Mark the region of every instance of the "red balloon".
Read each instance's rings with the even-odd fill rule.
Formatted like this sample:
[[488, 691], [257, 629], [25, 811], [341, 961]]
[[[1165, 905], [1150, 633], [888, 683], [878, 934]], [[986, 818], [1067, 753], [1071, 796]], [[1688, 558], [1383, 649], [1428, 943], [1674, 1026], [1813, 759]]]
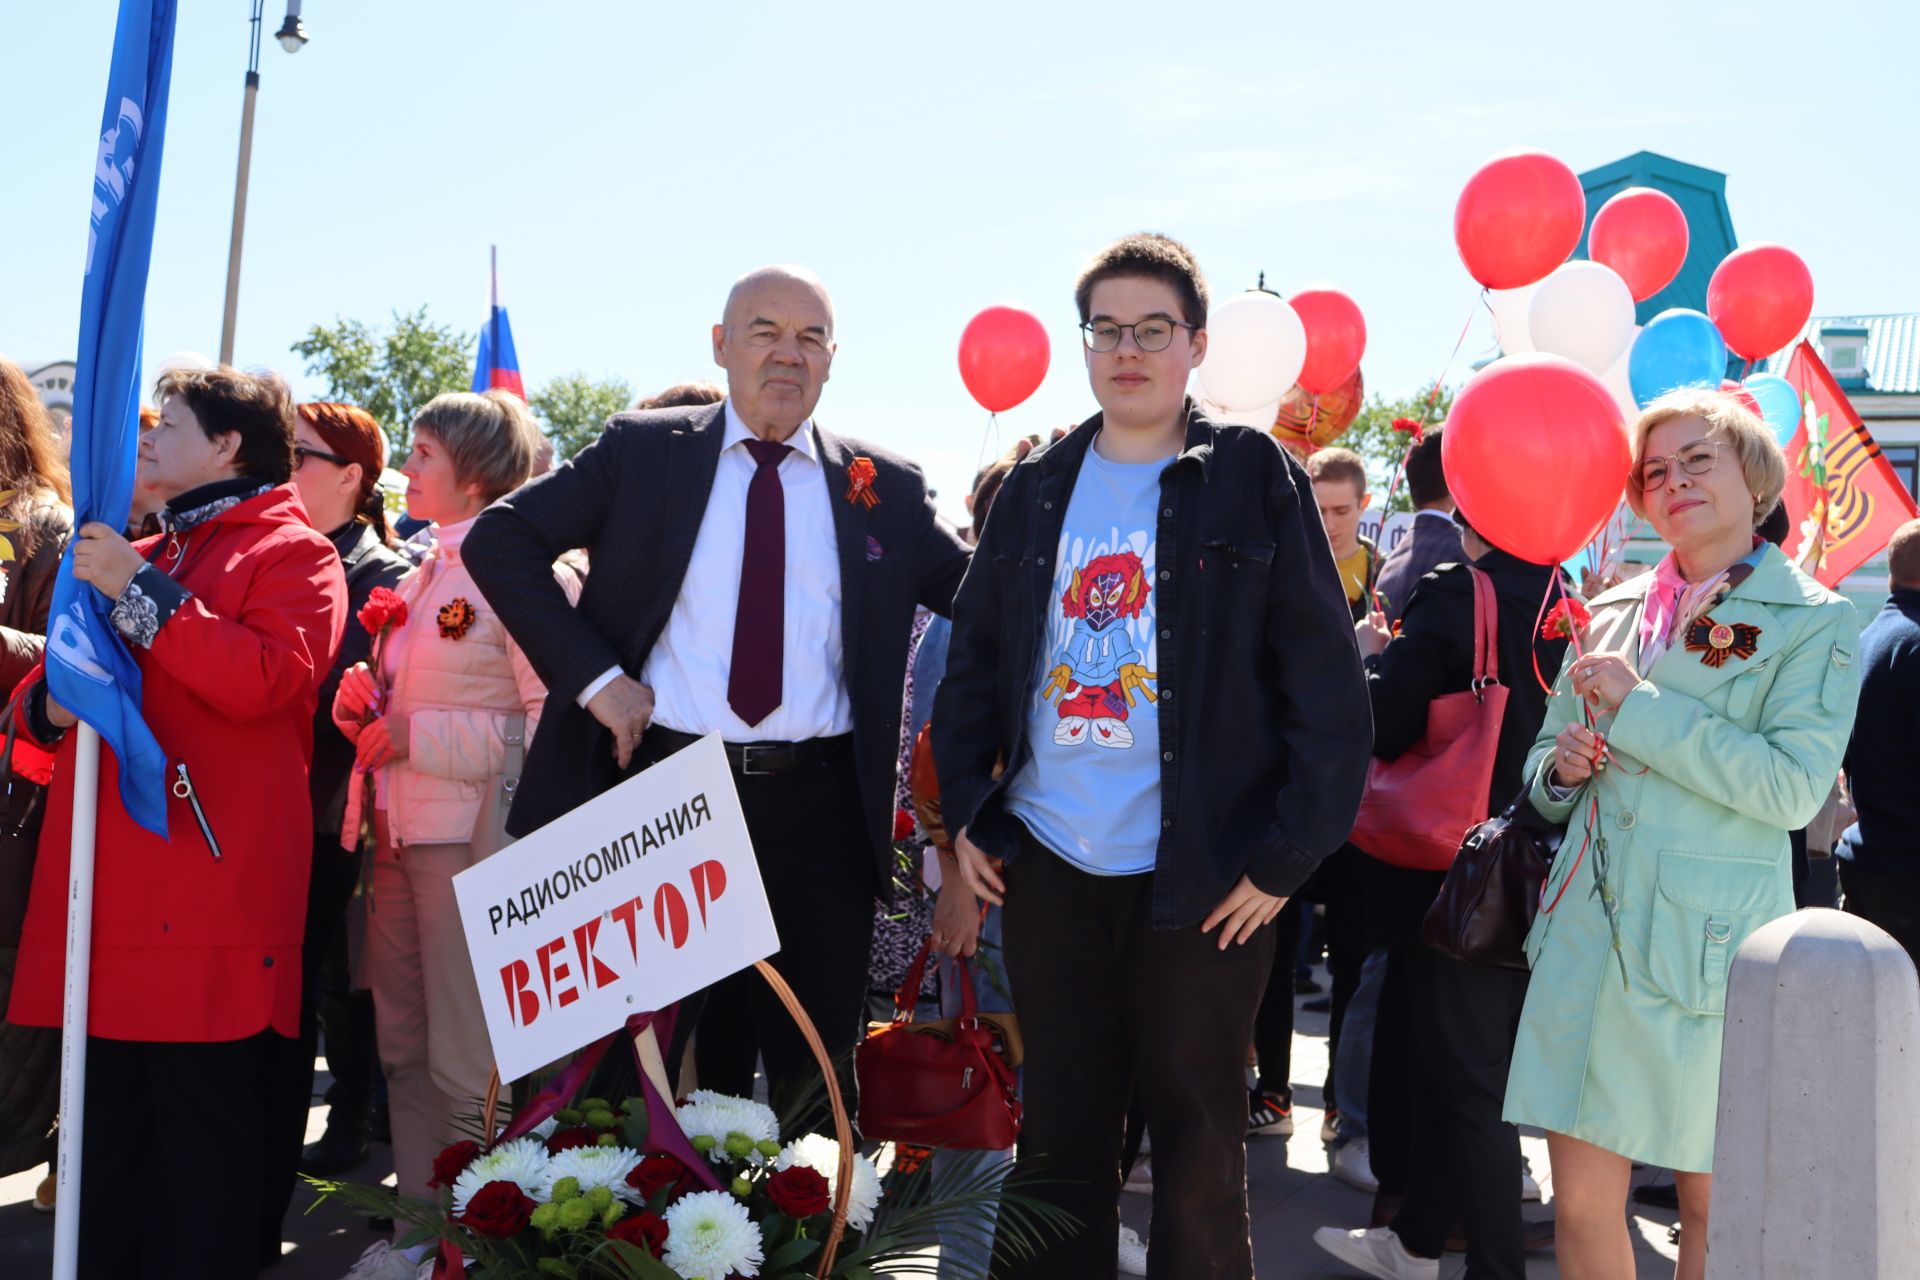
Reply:
[[1588, 235], [1589, 258], [1614, 270], [1628, 286], [1634, 301], [1643, 301], [1667, 286], [1677, 275], [1685, 259], [1690, 241], [1687, 219], [1677, 202], [1665, 193], [1651, 188], [1634, 187], [1621, 191], [1606, 202], [1596, 214]]
[[995, 413], [1011, 409], [1026, 400], [1041, 384], [1049, 366], [1050, 348], [1044, 324], [1031, 312], [1009, 305], [994, 305], [980, 311], [963, 330], [958, 353], [960, 373], [970, 393], [987, 410]]
[[1632, 457], [1617, 400], [1597, 376], [1570, 360], [1540, 352], [1504, 357], [1468, 381], [1453, 403], [1443, 428], [1442, 459], [1449, 490], [1468, 520], [1487, 542], [1533, 563], [1560, 564], [1590, 543], [1616, 509], [1623, 493]]
[[1341, 387], [1359, 366], [1367, 342], [1364, 318], [1357, 304], [1345, 293], [1327, 287], [1299, 291], [1288, 300], [1302, 322], [1306, 336], [1306, 357], [1296, 383], [1310, 394], [1327, 394]]
[[1758, 400], [1738, 382], [1728, 379], [1722, 379], [1720, 386], [1720, 390], [1742, 406], [1764, 421], [1765, 415]]
[[1512, 289], [1535, 283], [1568, 259], [1578, 244], [1585, 222], [1585, 196], [1578, 177], [1558, 158], [1539, 152], [1516, 152], [1490, 160], [1469, 179], [1457, 202], [1454, 217], [1455, 239], [1462, 261], [1479, 284], [1491, 289]]
[[1813, 305], [1813, 280], [1805, 262], [1791, 250], [1778, 244], [1756, 244], [1738, 249], [1720, 262], [1709, 283], [1706, 310], [1732, 352], [1746, 359], [1757, 360], [1784, 348], [1798, 336], [1810, 317]]

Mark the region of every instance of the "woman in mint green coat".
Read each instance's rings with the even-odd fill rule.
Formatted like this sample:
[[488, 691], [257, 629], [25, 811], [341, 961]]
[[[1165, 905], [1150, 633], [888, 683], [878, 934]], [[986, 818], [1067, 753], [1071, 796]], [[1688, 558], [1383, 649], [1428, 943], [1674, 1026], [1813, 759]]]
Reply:
[[1732, 955], [1753, 929], [1793, 910], [1788, 833], [1814, 816], [1837, 777], [1859, 690], [1853, 659], [1858, 627], [1852, 605], [1815, 583], [1752, 532], [1783, 490], [1786, 464], [1767, 427], [1726, 395], [1699, 391], [1673, 393], [1650, 405], [1637, 424], [1628, 502], [1673, 549], [1654, 571], [1595, 597], [1582, 651], [1561, 673], [1528, 764], [1534, 805], [1569, 825], [1525, 948], [1533, 972], [1514, 1053], [1504, 1117], [1548, 1130], [1557, 1212], [1557, 1251], [1564, 1280], [1630, 1280], [1635, 1270], [1624, 1210], [1632, 1161], [1677, 1170], [1681, 1204], [1680, 1280], [1703, 1277], [1726, 982]]

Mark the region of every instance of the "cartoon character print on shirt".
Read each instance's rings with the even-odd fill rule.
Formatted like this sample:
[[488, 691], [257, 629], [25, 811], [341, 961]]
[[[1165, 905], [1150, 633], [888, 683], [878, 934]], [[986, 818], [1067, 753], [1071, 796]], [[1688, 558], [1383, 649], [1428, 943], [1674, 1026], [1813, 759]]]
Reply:
[[1089, 741], [1112, 750], [1133, 747], [1134, 735], [1127, 722], [1137, 697], [1158, 701], [1149, 684], [1157, 679], [1131, 634], [1129, 622], [1142, 617], [1152, 587], [1142, 557], [1130, 549], [1094, 556], [1086, 565], [1075, 568], [1060, 602], [1068, 636], [1058, 651], [1041, 695], [1051, 703], [1058, 696], [1054, 743], [1073, 747]]

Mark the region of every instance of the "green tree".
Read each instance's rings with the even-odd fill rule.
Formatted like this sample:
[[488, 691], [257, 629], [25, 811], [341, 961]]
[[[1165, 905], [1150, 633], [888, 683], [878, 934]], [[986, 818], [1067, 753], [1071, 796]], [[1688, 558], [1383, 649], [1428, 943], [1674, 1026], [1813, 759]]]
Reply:
[[393, 312], [391, 328], [379, 331], [358, 320], [337, 319], [331, 326], [315, 325], [290, 349], [306, 361], [306, 373], [326, 380], [327, 398], [364, 407], [381, 424], [401, 456], [409, 446], [411, 421], [420, 407], [442, 392], [470, 389], [474, 358], [474, 336], [430, 322], [424, 305], [414, 313]]
[[[1454, 398], [1454, 388], [1442, 388], [1429, 411], [1428, 404], [1431, 387], [1410, 396], [1390, 399], [1378, 394], [1371, 398], [1350, 427], [1335, 443], [1359, 454], [1367, 464], [1371, 485], [1383, 501], [1392, 476], [1404, 457], [1412, 435], [1393, 430], [1392, 423], [1399, 418], [1421, 419], [1424, 414], [1426, 427], [1431, 428], [1443, 422]], [[1411, 507], [1403, 476], [1394, 493], [1389, 511], [1410, 511]]]
[[568, 459], [599, 437], [609, 416], [631, 407], [635, 393], [628, 383], [618, 378], [594, 380], [581, 371], [555, 376], [529, 398], [529, 406], [539, 419], [559, 458]]

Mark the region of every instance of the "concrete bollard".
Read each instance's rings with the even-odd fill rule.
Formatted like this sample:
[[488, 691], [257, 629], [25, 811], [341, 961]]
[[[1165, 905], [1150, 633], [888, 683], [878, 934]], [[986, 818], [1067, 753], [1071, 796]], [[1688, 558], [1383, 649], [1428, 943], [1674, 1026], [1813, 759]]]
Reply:
[[1857, 916], [1811, 908], [1771, 922], [1753, 933], [1732, 961], [1726, 1006], [1707, 1264], [1708, 1280], [1883, 1280], [1920, 1275], [1920, 983], [1908, 955], [1888, 934]]

